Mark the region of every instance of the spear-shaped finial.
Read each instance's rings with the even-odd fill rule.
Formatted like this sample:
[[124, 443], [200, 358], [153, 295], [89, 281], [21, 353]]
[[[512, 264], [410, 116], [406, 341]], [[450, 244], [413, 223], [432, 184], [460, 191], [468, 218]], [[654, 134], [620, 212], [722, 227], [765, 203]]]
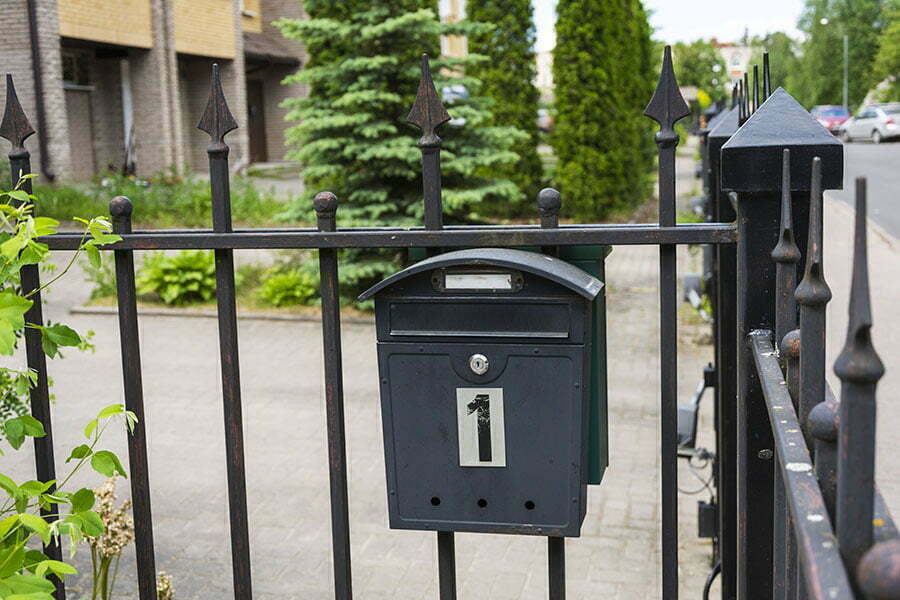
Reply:
[[792, 223], [791, 178], [790, 167], [790, 150], [786, 148], [783, 151], [782, 180], [782, 198], [779, 241], [772, 251], [771, 256], [776, 265], [776, 339], [780, 341], [792, 330], [796, 327], [796, 301], [794, 295], [796, 283], [796, 266], [801, 258], [800, 251], [795, 241], [795, 236]]
[[743, 125], [750, 116], [750, 99], [749, 76], [747, 72], [743, 73], [742, 89], [741, 117], [739, 119], [739, 125]]
[[24, 143], [26, 139], [35, 133], [22, 108], [16, 92], [11, 74], [6, 74], [6, 104], [0, 128], [0, 136], [12, 143], [11, 155], [25, 152]]
[[430, 71], [429, 58], [428, 54], [422, 54], [422, 68], [420, 82], [415, 101], [407, 117], [407, 121], [419, 127], [423, 134], [419, 142], [420, 147], [438, 145], [442, 142], [435, 132], [438, 127], [452, 118], [444, 107], [437, 93]]
[[780, 229], [779, 241], [772, 253], [772, 257], [775, 262], [783, 262], [798, 263], [801, 257], [799, 249], [796, 244], [793, 230], [792, 221], [791, 179], [790, 164], [790, 150], [786, 148], [783, 151], [782, 184], [782, 195]]
[[450, 116], [444, 107], [438, 95], [430, 71], [428, 54], [423, 54], [421, 79], [415, 101], [407, 117], [407, 121], [419, 127], [423, 134], [418, 143], [422, 154], [423, 176], [424, 218], [426, 230], [442, 229], [442, 205], [440, 159], [441, 138], [435, 132], [437, 127], [450, 120]]
[[224, 142], [225, 135], [231, 131], [237, 129], [238, 125], [228, 107], [222, 87], [218, 64], [213, 64], [209, 98], [203, 115], [197, 127], [208, 134], [211, 139], [210, 149], [220, 150], [227, 147]]
[[849, 322], [846, 343], [835, 363], [834, 371], [842, 381], [851, 381], [855, 383], [876, 383], [884, 373], [884, 367], [872, 344], [870, 333], [872, 322], [867, 257], [867, 199], [865, 178], [856, 178], [856, 206], [853, 269], [849, 309]]
[[[682, 96], [675, 77], [671, 54], [671, 47], [667, 45], [664, 51], [664, 57], [661, 71], [656, 89], [643, 114], [659, 123], [661, 130], [659, 135], [674, 134], [674, 124], [679, 120], [689, 115], [691, 111]], [[677, 141], [676, 135], [673, 141]]]
[[812, 165], [809, 217], [808, 243], [804, 276], [796, 291], [795, 295], [798, 303], [802, 305], [813, 306], [824, 306], [832, 297], [831, 291], [824, 277], [823, 264], [823, 202], [821, 157], [814, 157]]
[[737, 107], [737, 102], [739, 90], [739, 84], [735, 83], [732, 88], [731, 101], [731, 106], [732, 110], [736, 105]]
[[772, 91], [771, 86], [771, 80], [769, 56], [769, 52], [764, 52], [763, 57], [763, 96], [764, 100], [770, 96]]

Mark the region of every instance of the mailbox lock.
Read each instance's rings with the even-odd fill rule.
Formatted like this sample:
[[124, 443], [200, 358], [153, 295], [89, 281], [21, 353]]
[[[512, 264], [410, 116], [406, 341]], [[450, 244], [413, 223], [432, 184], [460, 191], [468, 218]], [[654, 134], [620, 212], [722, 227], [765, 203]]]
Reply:
[[489, 362], [486, 356], [482, 354], [474, 354], [469, 357], [469, 366], [472, 372], [478, 375], [483, 375], [489, 370]]

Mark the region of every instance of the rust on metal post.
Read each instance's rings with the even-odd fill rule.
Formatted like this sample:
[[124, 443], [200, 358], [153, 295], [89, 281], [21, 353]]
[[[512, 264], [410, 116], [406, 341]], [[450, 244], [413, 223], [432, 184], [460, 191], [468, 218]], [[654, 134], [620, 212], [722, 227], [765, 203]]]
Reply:
[[860, 177], [856, 182], [856, 209], [853, 266], [849, 308], [849, 321], [846, 342], [834, 365], [834, 371], [841, 381], [841, 406], [838, 452], [837, 534], [842, 554], [849, 568], [854, 569], [864, 554], [873, 544], [872, 524], [875, 488], [874, 468], [876, 441], [876, 385], [884, 373], [884, 367], [873, 346], [871, 338], [872, 316], [869, 289], [867, 257], [866, 180]]
[[[117, 302], [125, 404], [126, 408], [138, 417], [128, 439], [131, 491], [133, 507], [139, 600], [157, 600], [157, 593], [148, 458], [146, 413], [144, 409], [139, 331], [137, 314], [134, 259], [132, 250], [115, 250], [114, 254], [117, 292]], [[109, 209], [114, 233], [124, 235], [131, 234], [133, 207], [131, 201], [122, 195], [110, 200]]]
[[[233, 581], [235, 600], [252, 600], [252, 591], [243, 432], [236, 306], [236, 290], [234, 273], [233, 250], [229, 248], [215, 250], [216, 292], [225, 432]], [[212, 204], [213, 230], [220, 234], [231, 234], [232, 230], [228, 162], [229, 148], [224, 139], [227, 134], [238, 127], [228, 107], [222, 88], [218, 64], [213, 64], [209, 98], [205, 111], [198, 125], [199, 129], [210, 135], [208, 150]]]
[[787, 385], [793, 403], [796, 410], [799, 405], [799, 359], [801, 346], [799, 329], [793, 329], [784, 336], [779, 347], [779, 356], [781, 357], [785, 367]]
[[823, 270], [823, 203], [821, 159], [817, 157], [812, 160], [812, 178], [811, 183], [808, 243], [804, 276], [795, 293], [796, 300], [800, 307], [800, 326], [801, 336], [799, 417], [808, 446], [813, 447], [806, 425], [808, 416], [813, 407], [825, 399], [825, 337], [826, 331], [825, 312], [826, 304], [831, 298], [831, 291], [825, 280]]
[[[36, 380], [29, 391], [31, 415], [44, 426], [45, 436], [33, 438], [37, 479], [44, 482], [54, 481], [56, 477], [46, 358], [43, 350], [40, 330], [28, 326], [24, 332], [27, 366], [36, 376]], [[0, 127], [0, 135], [11, 143], [11, 150], [8, 155], [11, 175], [11, 187], [15, 187], [24, 175], [31, 174], [30, 153], [25, 147], [25, 140], [35, 133], [18, 99], [11, 75], [7, 74], [6, 82], [7, 86], [6, 104]], [[39, 326], [43, 325], [40, 275], [38, 265], [25, 265], [20, 271], [20, 281], [22, 293], [31, 297], [32, 305], [25, 314], [25, 322]], [[61, 548], [57, 541], [53, 540], [44, 546], [45, 555], [54, 560], [62, 560]], [[41, 514], [49, 522], [54, 521], [58, 512], [56, 504], [41, 508]], [[55, 579], [54, 599], [65, 600], [65, 585], [60, 579]], [[30, 194], [32, 190], [32, 179], [22, 181], [21, 189]]]
[[792, 221], [790, 150], [784, 148], [783, 155], [782, 178], [782, 195], [779, 239], [777, 244], [773, 250], [771, 256], [776, 265], [776, 340], [781, 341], [788, 332], [796, 328], [797, 324], [797, 307], [794, 295], [796, 284], [797, 265], [801, 259], [800, 251], [796, 244]]
[[763, 57], [763, 99], [766, 100], [771, 95], [772, 89], [770, 67], [769, 52], [764, 52]]
[[900, 539], [893, 539], [878, 543], [867, 552], [860, 562], [857, 572], [857, 580], [861, 589], [868, 600], [900, 600]]
[[425, 228], [431, 230], [441, 229], [442, 225], [442, 204], [440, 163], [441, 139], [436, 133], [436, 129], [451, 118], [442, 103], [438, 95], [431, 75], [428, 55], [423, 53], [421, 77], [415, 101], [406, 119], [421, 129], [422, 135], [418, 142], [422, 155]]
[[[331, 510], [333, 569], [336, 600], [348, 600], [352, 599], [352, 582], [346, 452], [340, 317], [340, 301], [337, 251], [332, 248], [319, 249], [319, 258], [325, 388], [326, 419]], [[332, 192], [319, 192], [313, 199], [319, 231], [335, 231], [338, 200]]]
[[[663, 244], [660, 248], [660, 296], [661, 444], [662, 550], [663, 563], [662, 586], [662, 600], [675, 600], [678, 596], [678, 517], [677, 494], [678, 485], [677, 466], [677, 313], [676, 262], [675, 245]], [[676, 175], [675, 170], [676, 148], [679, 138], [674, 124], [691, 113], [680, 92], [674, 72], [670, 47], [666, 45], [658, 85], [643, 114], [659, 123], [660, 129], [655, 138], [659, 156], [659, 222], [660, 226], [675, 226]]]

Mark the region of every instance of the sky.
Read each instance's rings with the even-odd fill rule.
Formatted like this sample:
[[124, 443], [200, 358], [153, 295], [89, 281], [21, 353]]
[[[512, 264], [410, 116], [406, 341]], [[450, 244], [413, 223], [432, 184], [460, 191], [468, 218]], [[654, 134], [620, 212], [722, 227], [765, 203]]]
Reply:
[[[746, 26], [752, 35], [776, 31], [784, 31], [793, 36], [799, 36], [795, 26], [804, 5], [803, 0], [697, 0], [644, 0], [645, 7], [652, 12], [651, 23], [656, 30], [655, 37], [668, 43], [714, 37], [723, 42], [734, 41], [741, 37]], [[537, 30], [537, 51], [551, 50], [555, 44], [555, 33], [554, 29], [556, 0], [532, 0]]]

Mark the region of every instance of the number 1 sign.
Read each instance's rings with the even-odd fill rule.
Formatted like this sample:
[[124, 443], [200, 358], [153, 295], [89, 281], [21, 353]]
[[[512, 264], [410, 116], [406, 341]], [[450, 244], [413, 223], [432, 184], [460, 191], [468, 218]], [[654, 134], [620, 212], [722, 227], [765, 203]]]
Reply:
[[503, 388], [457, 388], [457, 411], [460, 467], [506, 467], [503, 401]]

